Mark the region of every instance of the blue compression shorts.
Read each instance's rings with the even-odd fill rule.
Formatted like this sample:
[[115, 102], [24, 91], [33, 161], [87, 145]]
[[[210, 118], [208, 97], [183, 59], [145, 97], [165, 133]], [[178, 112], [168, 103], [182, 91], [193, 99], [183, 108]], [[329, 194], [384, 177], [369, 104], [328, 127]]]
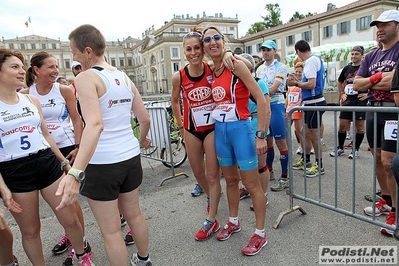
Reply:
[[285, 105], [283, 104], [272, 104], [270, 105], [271, 109], [270, 130], [270, 136], [274, 137], [277, 140], [285, 139], [286, 137], [285, 110]]
[[257, 168], [258, 162], [255, 144], [255, 136], [250, 119], [246, 120], [242, 120], [231, 122], [222, 122], [216, 121], [215, 126], [215, 144], [219, 165], [223, 167], [232, 166], [238, 164], [241, 171], [248, 171]]

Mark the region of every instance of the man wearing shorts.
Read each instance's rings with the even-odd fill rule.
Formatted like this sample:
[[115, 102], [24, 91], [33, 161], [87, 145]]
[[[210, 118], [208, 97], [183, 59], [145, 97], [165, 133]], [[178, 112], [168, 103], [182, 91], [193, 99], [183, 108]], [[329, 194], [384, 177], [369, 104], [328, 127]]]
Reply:
[[[399, 56], [399, 11], [395, 10], [389, 10], [384, 12], [375, 20], [370, 23], [370, 26], [376, 26], [377, 30], [377, 37], [383, 45], [366, 55], [362, 62], [354, 82], [354, 90], [359, 91], [368, 91], [368, 105], [376, 107], [395, 107], [394, 96], [391, 92], [392, 81]], [[366, 135], [372, 154], [376, 154], [376, 175], [382, 194], [382, 198], [376, 203], [375, 208], [371, 207], [367, 207], [363, 210], [365, 214], [371, 216], [375, 213], [376, 216], [387, 215], [386, 224], [392, 226], [395, 222], [395, 215], [396, 183], [392, 172], [390, 168], [392, 159], [396, 152], [396, 138], [392, 138], [388, 131], [397, 119], [397, 113], [389, 113], [381, 112], [377, 113], [377, 118], [375, 121], [373, 112], [366, 113]], [[393, 235], [393, 230], [382, 227], [380, 231], [385, 234]], [[376, 126], [377, 137], [373, 135]], [[374, 137], [376, 137], [376, 143], [374, 143]]]
[[[326, 106], [327, 104], [325, 98], [323, 97], [324, 85], [324, 66], [321, 59], [312, 54], [310, 46], [305, 40], [300, 40], [295, 45], [295, 50], [298, 56], [305, 63], [304, 65], [302, 81], [299, 81], [292, 73], [288, 78], [288, 86], [296, 86], [302, 88], [302, 99], [305, 106]], [[302, 159], [298, 164], [302, 164], [302, 169], [304, 166], [310, 166], [310, 157], [311, 147], [313, 146], [315, 153], [315, 162], [306, 172], [306, 177], [315, 177], [320, 174], [324, 174], [324, 170], [322, 162], [322, 145], [319, 145], [319, 132], [321, 132], [322, 116], [324, 112], [320, 111], [304, 111], [305, 119], [306, 139], [306, 148], [305, 163]]]
[[285, 85], [287, 74], [287, 67], [275, 59], [274, 57], [277, 51], [277, 47], [275, 42], [271, 40], [266, 40], [260, 47], [264, 61], [256, 70], [256, 76], [265, 81], [268, 86], [270, 94], [271, 119], [270, 122], [270, 133], [267, 139], [268, 147], [266, 164], [270, 172], [270, 180], [273, 180], [274, 176], [273, 171], [273, 162], [275, 156], [273, 142], [273, 137], [280, 152], [281, 176], [271, 187], [271, 191], [281, 191], [289, 187], [288, 174], [288, 148], [286, 140], [285, 109], [285, 101], [283, 93], [285, 90]]
[[[353, 89], [353, 82], [361, 63], [364, 55], [364, 50], [363, 46], [354, 46], [351, 52], [351, 63], [343, 68], [338, 79], [338, 90], [340, 93], [341, 106], [361, 106], [364, 108], [367, 104], [367, 93], [359, 93]], [[334, 157], [344, 155], [344, 144], [347, 132], [349, 130], [352, 119], [352, 112], [340, 111], [338, 137], [338, 146], [336, 150], [331, 152], [329, 156]], [[359, 148], [364, 138], [364, 130], [365, 112], [355, 112], [356, 126], [355, 147], [355, 151], [350, 153], [348, 157], [349, 159], [353, 159], [353, 157], [358, 157]]]

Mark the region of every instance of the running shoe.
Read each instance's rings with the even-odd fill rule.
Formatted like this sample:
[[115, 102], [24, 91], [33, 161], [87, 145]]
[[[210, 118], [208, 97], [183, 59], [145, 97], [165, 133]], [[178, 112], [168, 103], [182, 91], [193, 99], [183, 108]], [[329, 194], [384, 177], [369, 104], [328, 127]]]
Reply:
[[346, 133], [346, 140], [350, 140], [351, 139], [350, 134], [350, 133], [348, 130]]
[[272, 171], [269, 172], [270, 176], [270, 179], [268, 180], [272, 181], [275, 180], [274, 172]]
[[353, 146], [353, 142], [351, 141], [350, 143], [344, 144], [344, 148], [347, 149], [351, 149]]
[[[382, 197], [375, 205], [375, 216], [386, 215], [387, 215], [391, 212], [391, 208]], [[373, 206], [371, 206], [363, 209], [364, 214], [371, 216], [373, 215]]]
[[281, 191], [289, 187], [289, 179], [287, 178], [282, 178], [278, 179], [273, 185], [271, 185], [270, 189], [273, 191]]
[[349, 160], [350, 159], [353, 159], [354, 157], [357, 158], [359, 157], [359, 153], [356, 149], [355, 152], [355, 157], [352, 152], [348, 155]]
[[126, 245], [130, 245], [134, 244], [134, 241], [131, 233], [131, 229], [129, 228], [127, 233], [124, 238], [124, 241]]
[[[70, 253], [69, 254], [63, 263], [62, 266], [73, 266], [73, 259], [75, 258], [75, 254], [74, 250], [71, 245], [70, 249]], [[86, 246], [84, 250], [86, 254], [91, 254], [91, 248], [90, 244], [86, 241]]]
[[194, 196], [195, 197], [200, 195], [204, 192], [200, 185], [198, 184], [197, 183], [194, 189], [193, 189], [191, 193], [193, 197]]
[[303, 154], [303, 150], [301, 146], [299, 146], [296, 151], [296, 154], [301, 155]]
[[333, 151], [330, 153], [330, 157], [337, 157], [345, 154], [343, 149], [340, 149], [338, 146], [336, 150], [337, 151]]
[[242, 248], [241, 251], [242, 253], [248, 256], [252, 256], [258, 254], [262, 248], [266, 246], [267, 244], [267, 242], [266, 237], [262, 237], [257, 234], [254, 234], [249, 241], [247, 245]]
[[140, 260], [137, 255], [137, 253], [134, 253], [131, 259], [131, 265], [136, 266], [152, 266], [152, 263], [150, 259], [148, 257], [148, 260], [144, 261]]
[[78, 257], [77, 259], [75, 254], [75, 258], [77, 261], [79, 266], [95, 266], [95, 264], [91, 261], [90, 257], [91, 259], [91, 254], [89, 253], [85, 253], [84, 255], [79, 258]]
[[120, 214], [121, 227], [125, 226], [127, 223], [123, 215], [124, 214]]
[[229, 239], [232, 234], [240, 231], [241, 230], [240, 223], [239, 221], [237, 225], [235, 225], [229, 221], [227, 221], [227, 222], [222, 230], [218, 232], [217, 237], [216, 235], [217, 240], [222, 241]]
[[[382, 194], [381, 190], [378, 190], [375, 195], [376, 202], [377, 200], [378, 202], [381, 198]], [[368, 194], [367, 196], [366, 194], [364, 198], [368, 201], [373, 202], [373, 194]]]
[[210, 221], [206, 219], [204, 223], [202, 228], [199, 230], [195, 236], [195, 238], [197, 241], [201, 241], [206, 240], [212, 237], [220, 228], [219, 222], [216, 219], [214, 222], [210, 222]]
[[[389, 225], [394, 225], [395, 223], [395, 212], [389, 212], [389, 213], [386, 219], [386, 224]], [[393, 230], [383, 227], [380, 229], [381, 234], [382, 233], [388, 235], [393, 236], [394, 232]]]
[[325, 171], [323, 167], [319, 168], [318, 164], [316, 163], [314, 163], [310, 169], [306, 171], [306, 177], [311, 178], [315, 177], [319, 175], [319, 173], [322, 175], [326, 174], [325, 173]]
[[[297, 163], [292, 165], [292, 166], [294, 170], [303, 170], [305, 169], [305, 165], [304, 160], [302, 157]], [[311, 168], [311, 166], [312, 166], [310, 162], [309, 162], [307, 163], [306, 164], [306, 169]]]
[[240, 188], [239, 190], [240, 194], [240, 200], [244, 199], [245, 198], [250, 196], [249, 192], [243, 187], [244, 188]]
[[52, 254], [56, 255], [61, 254], [67, 250], [71, 246], [71, 242], [70, 241], [66, 235], [63, 235], [59, 243], [58, 243], [54, 246], [52, 250]]

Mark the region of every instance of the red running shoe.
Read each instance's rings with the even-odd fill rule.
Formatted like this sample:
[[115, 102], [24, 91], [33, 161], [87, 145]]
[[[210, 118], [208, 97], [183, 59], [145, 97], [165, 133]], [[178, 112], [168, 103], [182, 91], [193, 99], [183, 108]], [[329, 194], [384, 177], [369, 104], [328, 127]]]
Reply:
[[[389, 213], [386, 219], [386, 224], [389, 225], [394, 225], [395, 223], [395, 212], [389, 212]], [[393, 236], [394, 232], [393, 230], [383, 227], [381, 227], [380, 232], [387, 235]]]
[[239, 221], [237, 225], [235, 225], [229, 221], [227, 221], [227, 222], [222, 230], [216, 235], [217, 240], [222, 241], [227, 240], [232, 234], [240, 231], [241, 229]]
[[267, 245], [267, 242], [266, 237], [262, 237], [257, 234], [254, 234], [249, 241], [247, 245], [242, 248], [241, 251], [242, 253], [248, 256], [252, 256], [258, 254], [263, 247]]
[[197, 241], [201, 241], [206, 240], [212, 237], [220, 228], [219, 222], [216, 219], [213, 223], [208, 220], [207, 219], [204, 223], [203, 227], [199, 230], [195, 236], [195, 238]]

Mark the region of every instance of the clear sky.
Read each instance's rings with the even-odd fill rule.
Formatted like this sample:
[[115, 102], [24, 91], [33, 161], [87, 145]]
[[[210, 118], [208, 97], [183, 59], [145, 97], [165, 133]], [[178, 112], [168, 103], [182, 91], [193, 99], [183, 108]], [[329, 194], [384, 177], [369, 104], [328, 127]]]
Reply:
[[[100, 30], [108, 41], [121, 40], [129, 36], [141, 39], [142, 33], [153, 26], [156, 30], [161, 27], [165, 21], [169, 21], [176, 15], [202, 16], [203, 12], [208, 16], [213, 16], [217, 13], [222, 13], [224, 17], [234, 18], [238, 16], [239, 21], [239, 37], [243, 37], [253, 23], [262, 21], [262, 16], [268, 15], [265, 9], [266, 4], [279, 3], [283, 23], [287, 22], [297, 10], [301, 15], [310, 12], [322, 13], [326, 11], [328, 2], [334, 4], [338, 8], [353, 2], [355, 0], [318, 0], [305, 2], [296, 0], [254, 0], [250, 1], [218, 0], [205, 0], [197, 1], [175, 0], [168, 1], [164, 0], [149, 0], [145, 1], [129, 0], [94, 1], [90, 0], [63, 0], [59, 1], [41, 0], [0, 0], [0, 35], [6, 39], [25, 36], [33, 34], [45, 37], [67, 41], [69, 33], [80, 24], [92, 24]], [[31, 22], [27, 28], [24, 24], [30, 16]]]

